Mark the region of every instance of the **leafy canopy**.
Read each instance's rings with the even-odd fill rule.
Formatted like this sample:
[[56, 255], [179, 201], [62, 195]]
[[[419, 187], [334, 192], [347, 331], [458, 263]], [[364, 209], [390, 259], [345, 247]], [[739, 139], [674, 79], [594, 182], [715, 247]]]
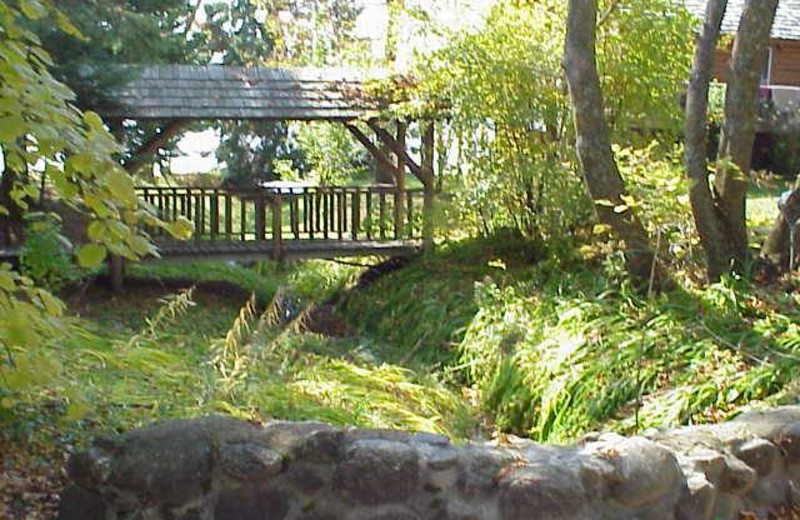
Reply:
[[[412, 116], [447, 109], [451, 121], [444, 129], [457, 146], [456, 169], [449, 172], [455, 181], [461, 212], [475, 229], [485, 231], [512, 226], [532, 237], [545, 239], [561, 236], [588, 219], [589, 209], [583, 192], [574, 155], [571, 115], [561, 63], [566, 12], [565, 3], [557, 0], [500, 2], [491, 11], [482, 29], [449, 34], [445, 47], [420, 58], [415, 74], [421, 81], [416, 97], [403, 109]], [[681, 120], [680, 97], [691, 60], [693, 18], [670, 0], [610, 0], [602, 2], [598, 30], [598, 60], [612, 135], [616, 142], [648, 142], [655, 131], [677, 136]]]

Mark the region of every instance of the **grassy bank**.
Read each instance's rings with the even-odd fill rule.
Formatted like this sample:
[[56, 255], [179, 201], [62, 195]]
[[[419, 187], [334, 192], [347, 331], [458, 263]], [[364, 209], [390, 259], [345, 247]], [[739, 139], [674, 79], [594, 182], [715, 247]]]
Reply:
[[701, 289], [688, 285], [665, 294], [648, 296], [630, 290], [621, 278], [619, 258], [585, 259], [580, 251], [530, 264], [530, 248], [509, 245], [509, 241], [485, 240], [454, 246], [380, 280], [366, 290], [351, 293], [339, 307], [343, 315], [371, 338], [372, 344], [385, 346], [379, 354], [397, 361], [439, 372], [451, 384], [466, 387], [485, 429], [507, 431], [541, 440], [567, 440], [589, 430], [606, 429], [631, 432], [648, 427], [723, 420], [751, 407], [797, 401], [798, 386], [795, 381], [800, 364], [800, 316], [797, 284], [760, 288], [733, 279]]

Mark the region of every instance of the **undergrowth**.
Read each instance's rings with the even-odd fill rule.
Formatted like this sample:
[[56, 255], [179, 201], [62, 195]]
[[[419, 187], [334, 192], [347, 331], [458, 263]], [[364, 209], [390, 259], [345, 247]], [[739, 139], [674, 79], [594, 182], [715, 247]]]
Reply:
[[775, 288], [756, 288], [743, 281], [730, 279], [702, 289], [691, 286], [649, 298], [626, 287], [619, 258], [610, 257], [601, 262], [582, 258], [580, 250], [528, 264], [522, 262], [530, 248], [492, 239], [457, 245], [384, 278], [364, 292], [352, 292], [342, 303], [341, 312], [359, 324], [376, 345], [390, 345], [382, 353], [413, 366], [434, 367], [452, 384], [467, 387], [485, 430], [496, 430], [528, 436], [541, 441], [566, 440], [595, 429], [612, 429], [629, 433], [649, 427], [725, 420], [748, 408], [796, 401], [799, 389], [795, 382], [800, 364], [800, 317], [798, 294]]
[[[97, 308], [92, 304], [85, 317], [72, 319], [70, 336], [40, 349], [40, 355], [60, 361], [64, 384], [74, 388], [69, 401], [41, 394], [17, 405], [11, 426], [25, 428], [41, 422], [43, 416], [59, 417], [70, 436], [80, 439], [103, 432], [124, 431], [153, 421], [213, 413], [224, 413], [251, 420], [320, 420], [334, 424], [438, 432], [457, 438], [466, 437], [471, 421], [461, 395], [429, 375], [421, 375], [402, 367], [366, 359], [341, 359], [314, 352], [324, 352], [331, 339], [304, 331], [300, 318], [286, 321], [281, 311], [287, 296], [279, 290], [268, 305], [258, 305], [254, 295], [235, 313], [231, 308], [232, 297], [220, 300], [191, 287], [156, 300], [148, 290], [143, 294], [146, 303], [131, 307], [135, 310], [146, 309], [148, 316], [132, 316], [119, 309]], [[226, 327], [219, 327], [222, 319], [228, 320]], [[137, 299], [130, 293], [126, 301]]]
[[[274, 418], [442, 432], [456, 438], [487, 436], [496, 431], [518, 434], [542, 441], [569, 440], [589, 430], [608, 429], [629, 433], [649, 427], [725, 420], [748, 408], [796, 402], [800, 388], [795, 381], [800, 365], [800, 317], [797, 279], [793, 287], [761, 288], [733, 278], [702, 289], [688, 283], [670, 293], [646, 296], [628, 288], [618, 256], [584, 258], [584, 247], [551, 255], [511, 235], [451, 244], [365, 286], [355, 285], [358, 268], [320, 263], [290, 266], [261, 284], [272, 289], [248, 300], [242, 292], [216, 293], [201, 285], [166, 296], [151, 287], [118, 300], [108, 295], [87, 304], [72, 321], [72, 335], [37, 349], [35, 360], [59, 360], [63, 384], [77, 389], [66, 402], [43, 394], [20, 405], [15, 413], [40, 416], [55, 408], [77, 436], [124, 430], [157, 420], [219, 412], [254, 420]], [[335, 301], [333, 316], [349, 325], [351, 336], [334, 338], [306, 331], [309, 303]], [[250, 273], [227, 273], [226, 278], [246, 284]], [[245, 268], [225, 265], [220, 272]]]

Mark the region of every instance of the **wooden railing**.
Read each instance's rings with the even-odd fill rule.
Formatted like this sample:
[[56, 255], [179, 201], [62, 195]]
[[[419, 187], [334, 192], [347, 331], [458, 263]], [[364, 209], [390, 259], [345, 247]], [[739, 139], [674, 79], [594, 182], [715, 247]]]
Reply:
[[[422, 238], [424, 193], [422, 189], [397, 190], [389, 186], [371, 186], [367, 187], [311, 187], [238, 190], [202, 187], [137, 187], [137, 195], [155, 208], [162, 219], [173, 220], [182, 216], [193, 222], [195, 227], [194, 239], [209, 241], [275, 241], [277, 248], [282, 240], [386, 241]], [[154, 237], [165, 236], [162, 230], [150, 230]]]

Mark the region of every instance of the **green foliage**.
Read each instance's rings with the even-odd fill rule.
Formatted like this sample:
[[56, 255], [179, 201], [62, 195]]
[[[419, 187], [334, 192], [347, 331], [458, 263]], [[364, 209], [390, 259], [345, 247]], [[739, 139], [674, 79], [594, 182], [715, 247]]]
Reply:
[[323, 185], [338, 185], [352, 183], [353, 179], [364, 178], [369, 162], [365, 150], [357, 144], [349, 133], [344, 127], [326, 122], [313, 122], [299, 125], [294, 136], [298, 147], [305, 159], [305, 172], [303, 179], [314, 184]]
[[323, 2], [316, 0], [257, 0], [254, 2], [265, 16], [264, 23], [274, 41], [274, 47], [271, 59], [277, 62], [297, 66], [340, 66], [346, 61], [362, 62], [365, 53], [364, 44], [355, 33], [356, 20], [363, 8], [350, 0], [330, 0]]
[[50, 291], [56, 292], [66, 284], [78, 280], [82, 274], [81, 270], [74, 264], [71, 252], [71, 244], [61, 235], [58, 219], [55, 215], [41, 214], [29, 214], [25, 233], [26, 239], [19, 256], [20, 272], [24, 275], [32, 279], [35, 284]]
[[[26, 0], [0, 3], [0, 147], [3, 157], [1, 214], [13, 225], [32, 212], [32, 203], [39, 197], [39, 188], [44, 180], [49, 191], [62, 203], [83, 214], [89, 222], [87, 232], [89, 242], [80, 249], [77, 257], [85, 266], [101, 261], [107, 252], [133, 259], [152, 251], [152, 246], [140, 232], [140, 222], [171, 229], [147, 209], [139, 206], [132, 181], [113, 159], [119, 148], [96, 113], [79, 111], [73, 105], [74, 95], [67, 87], [55, 79], [49, 71], [53, 63], [51, 58], [41, 47], [39, 38], [25, 26], [30, 22], [48, 20], [73, 35], [80, 34], [50, 2]], [[40, 383], [58, 389], [63, 382], [59, 377], [40, 377], [32, 360], [46, 359], [41, 350], [52, 338], [68, 334], [68, 327], [62, 319], [63, 306], [59, 300], [5, 264], [0, 267], [0, 345], [7, 354], [0, 363], [4, 376], [4, 403], [26, 398], [26, 394], [38, 392]], [[44, 276], [42, 258], [37, 258], [29, 243], [27, 266], [37, 272], [31, 274]], [[51, 233], [46, 233], [42, 240], [59, 240]]]
[[266, 302], [272, 299], [278, 288], [278, 283], [274, 276], [270, 276], [269, 270], [277, 271], [277, 265], [269, 263], [259, 271], [241, 267], [235, 264], [216, 262], [199, 262], [197, 263], [159, 263], [131, 264], [128, 268], [128, 275], [133, 278], [152, 279], [162, 282], [181, 281], [190, 283], [207, 281], [226, 282], [238, 287], [245, 291], [254, 293], [260, 301]]
[[368, 339], [367, 346], [379, 359], [429, 369], [453, 364], [464, 333], [477, 310], [474, 294], [474, 284], [486, 278], [503, 279], [512, 276], [538, 256], [535, 245], [512, 233], [505, 233], [487, 238], [453, 244], [438, 251], [434, 257], [417, 259], [408, 266], [396, 272], [387, 274], [369, 286], [347, 293], [338, 305], [339, 310], [347, 323], [356, 328], [362, 336]]
[[[645, 147], [629, 148], [614, 147], [615, 156], [621, 173], [629, 189], [630, 195], [624, 206], [633, 208], [655, 241], [658, 248], [661, 262], [671, 264], [673, 270], [690, 270], [696, 268], [699, 253], [699, 242], [693, 221], [689, 218], [691, 211], [688, 195], [688, 182], [683, 174], [682, 149], [665, 149], [656, 140]], [[605, 234], [607, 230], [604, 226], [596, 225], [595, 234]]]
[[[200, 287], [164, 297], [146, 290], [130, 291], [123, 305], [109, 305], [108, 296], [91, 296], [83, 303], [84, 318], [73, 321], [73, 334], [38, 351], [45, 358], [56, 362], [51, 370], [71, 375], [65, 383], [82, 390], [78, 401], [59, 411], [70, 431], [77, 434], [119, 430], [170, 417], [185, 417], [214, 412], [261, 420], [271, 417], [292, 420], [316, 419], [338, 424], [439, 432], [464, 438], [471, 422], [462, 398], [429, 375], [421, 375], [401, 367], [363, 359], [339, 358], [337, 340], [299, 331], [299, 322], [282, 323], [279, 304], [284, 296], [279, 292], [265, 310], [250, 299], [239, 309], [239, 295], [221, 295]], [[34, 369], [39, 359], [20, 358], [20, 370]], [[5, 402], [17, 412], [24, 412], [21, 400]], [[0, 371], [0, 376], [16, 381], [20, 376]], [[42, 393], [29, 403], [41, 407]], [[34, 370], [24, 372], [30, 377], [38, 376]], [[42, 364], [43, 373], [50, 365]]]
[[492, 284], [477, 288], [481, 306], [462, 344], [463, 360], [481, 396], [481, 404], [500, 430], [524, 434], [543, 441], [572, 438], [589, 429], [610, 428], [630, 432], [649, 427], [721, 420], [759, 401], [774, 402], [781, 390], [789, 386], [796, 361], [794, 346], [798, 342], [797, 329], [776, 329], [767, 324], [797, 320], [797, 316], [770, 309], [744, 286], [716, 285], [702, 292], [675, 293], [648, 302], [616, 291], [616, 282], [608, 283], [587, 272], [554, 278], [545, 274], [549, 266], [542, 266], [536, 285], [500, 288]]
[[[414, 98], [401, 111], [417, 114], [449, 108], [452, 123], [444, 129], [457, 148], [452, 187], [467, 224], [475, 231], [490, 232], [505, 227], [515, 227], [528, 236], [550, 240], [569, 235], [570, 230], [587, 221], [591, 210], [584, 195], [573, 150], [572, 122], [561, 64], [566, 10], [563, 2], [549, 1], [532, 3], [500, 2], [493, 8], [482, 30], [449, 35], [447, 46], [422, 59], [415, 74], [422, 79]], [[670, 0], [631, 0], [603, 2], [598, 30], [598, 60], [613, 138], [625, 142], [634, 141], [656, 129], [670, 136], [678, 135], [681, 119], [679, 100], [690, 64], [694, 20]]]
[[761, 291], [735, 279], [703, 289], [687, 289], [647, 299], [626, 288], [621, 265], [614, 256], [601, 262], [581, 260], [577, 253], [526, 266], [524, 252], [481, 241], [454, 246], [347, 297], [342, 312], [362, 327], [379, 358], [390, 359], [447, 375], [451, 384], [466, 385], [485, 427], [546, 441], [569, 440], [589, 430], [608, 429], [630, 433], [647, 427], [721, 421], [749, 408], [796, 401], [799, 395], [793, 376], [798, 367], [800, 340], [796, 296]]

